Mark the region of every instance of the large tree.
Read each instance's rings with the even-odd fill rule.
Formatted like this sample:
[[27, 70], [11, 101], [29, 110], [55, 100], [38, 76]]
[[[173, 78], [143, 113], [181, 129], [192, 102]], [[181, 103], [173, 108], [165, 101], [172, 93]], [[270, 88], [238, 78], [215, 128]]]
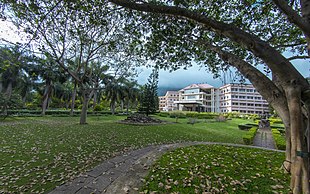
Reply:
[[[187, 1], [183, 0], [159, 1], [142, 1], [108, 0], [112, 3], [135, 10], [141, 11], [145, 13], [133, 12], [139, 20], [144, 19], [148, 25], [141, 25], [140, 28], [145, 30], [144, 26], [150, 27], [147, 34], [150, 44], [146, 45], [151, 54], [152, 58], [165, 64], [175, 67], [179, 65], [189, 65], [193, 60], [210, 65], [209, 68], [213, 71], [220, 69], [225, 69], [231, 66], [235, 67], [243, 76], [250, 80], [263, 97], [273, 106], [284, 122], [286, 129], [287, 146], [285, 168], [291, 172], [291, 186], [294, 193], [309, 193], [309, 138], [310, 86], [304, 77], [295, 69], [290, 60], [298, 58], [310, 58], [303, 55], [305, 47], [309, 41], [310, 11], [309, 1], [303, 0], [299, 1], [284, 1], [280, 0], [266, 1]], [[273, 80], [256, 68], [256, 64], [263, 63], [272, 74]], [[289, 50], [295, 51], [296, 55], [291, 58], [285, 57], [282, 53]]]
[[127, 47], [123, 45], [131, 41], [129, 34], [123, 33], [124, 23], [125, 19], [120, 11], [106, 2], [96, 1], [61, 1], [55, 0], [51, 1], [43, 0], [37, 1], [4, 1], [8, 6], [9, 12], [14, 13], [15, 17], [11, 18], [16, 25], [25, 29], [28, 33], [32, 35], [32, 39], [45, 57], [53, 60], [72, 77], [80, 90], [83, 101], [83, 106], [80, 119], [80, 124], [85, 124], [87, 115], [88, 104], [92, 96], [98, 89], [98, 85], [94, 79], [95, 73], [91, 63], [104, 64], [115, 59], [110, 59], [117, 55], [121, 55], [123, 59], [131, 60]]

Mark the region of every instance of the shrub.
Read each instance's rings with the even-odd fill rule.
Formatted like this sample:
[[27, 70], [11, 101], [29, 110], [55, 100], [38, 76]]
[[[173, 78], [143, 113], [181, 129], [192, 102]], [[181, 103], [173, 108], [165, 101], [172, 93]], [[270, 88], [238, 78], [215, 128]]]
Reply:
[[278, 129], [273, 128], [272, 130], [273, 138], [275, 142], [276, 148], [280, 150], [285, 150], [286, 148], [286, 141], [284, 136], [282, 135], [281, 134]]
[[250, 128], [250, 130], [243, 136], [243, 140], [246, 145], [252, 145], [253, 143], [254, 138], [256, 134], [258, 128], [254, 126], [255, 127]]
[[238, 125], [238, 128], [241, 130], [248, 130], [252, 128], [254, 126], [251, 124], [243, 124], [241, 125], [242, 124]]
[[169, 114], [170, 118], [186, 118], [185, 114], [183, 112], [179, 111], [174, 111], [176, 112], [172, 112]]
[[156, 115], [163, 117], [168, 117], [169, 115], [169, 113], [167, 112], [161, 112]]
[[197, 112], [187, 112], [186, 115], [187, 118], [197, 118], [198, 114]]
[[102, 111], [103, 109], [104, 108], [100, 105], [98, 104], [94, 107], [94, 111]]
[[214, 119], [218, 122], [223, 122], [227, 120], [225, 116], [221, 115], [220, 115]]

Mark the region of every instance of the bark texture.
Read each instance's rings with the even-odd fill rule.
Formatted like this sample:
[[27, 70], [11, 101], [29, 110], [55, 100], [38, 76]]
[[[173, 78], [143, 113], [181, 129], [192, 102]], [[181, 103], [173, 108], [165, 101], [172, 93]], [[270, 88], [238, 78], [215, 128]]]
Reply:
[[93, 90], [85, 89], [83, 91], [82, 89], [83, 99], [83, 104], [80, 117], [80, 124], [87, 124], [86, 119], [87, 119], [87, 115], [88, 105], [91, 98], [93, 94]]
[[50, 79], [46, 79], [46, 85], [45, 87], [43, 96], [42, 101], [42, 113], [40, 114], [45, 115], [48, 105], [48, 102], [52, 92], [52, 81]]
[[70, 116], [73, 116], [74, 114], [75, 101], [77, 92], [77, 85], [75, 82], [74, 87], [74, 88], [72, 92], [72, 98], [71, 105]]

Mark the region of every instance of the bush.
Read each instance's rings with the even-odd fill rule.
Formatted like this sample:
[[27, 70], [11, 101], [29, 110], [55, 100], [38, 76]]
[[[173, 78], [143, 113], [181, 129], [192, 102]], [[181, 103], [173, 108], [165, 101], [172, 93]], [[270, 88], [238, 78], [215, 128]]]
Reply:
[[179, 111], [174, 111], [176, 112], [171, 112], [169, 116], [171, 117], [169, 118], [186, 118], [185, 114], [183, 112]]
[[286, 148], [286, 141], [284, 136], [282, 135], [281, 134], [278, 129], [273, 128], [272, 130], [273, 138], [275, 142], [276, 148], [280, 150], [285, 150]]
[[167, 112], [161, 112], [156, 115], [163, 117], [168, 117], [169, 115], [169, 113]]
[[214, 119], [218, 122], [223, 122], [227, 120], [227, 118], [225, 116], [221, 115], [220, 115]]
[[103, 109], [104, 108], [100, 105], [98, 104], [94, 107], [94, 111], [102, 111]]
[[243, 140], [246, 145], [252, 145], [253, 143], [254, 138], [256, 134], [258, 128], [254, 126], [255, 127], [250, 128], [248, 132], [243, 136]]
[[187, 118], [197, 118], [198, 113], [196, 112], [187, 112], [186, 115]]
[[241, 130], [249, 130], [255, 125], [253, 124], [243, 124], [241, 125], [242, 124], [238, 125], [238, 128]]

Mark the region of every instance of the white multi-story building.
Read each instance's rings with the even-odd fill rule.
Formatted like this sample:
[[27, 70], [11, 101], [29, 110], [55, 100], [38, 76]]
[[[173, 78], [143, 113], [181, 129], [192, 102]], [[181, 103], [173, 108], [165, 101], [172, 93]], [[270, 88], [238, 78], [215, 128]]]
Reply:
[[256, 90], [253, 85], [247, 84], [229, 84], [216, 88], [208, 84], [193, 84], [178, 91], [167, 91], [166, 95], [159, 97], [159, 111], [168, 111], [181, 110], [186, 111], [209, 112], [235, 112], [257, 114], [263, 114], [269, 112], [269, 105]]
[[173, 103], [179, 99], [179, 92], [177, 91], [167, 91], [165, 95], [166, 96], [160, 96], [159, 99], [159, 110], [162, 111], [173, 111], [177, 110], [177, 104], [175, 103]]
[[237, 112], [244, 113], [257, 114], [261, 114], [268, 113], [269, 111], [269, 106], [266, 100], [264, 100], [262, 96], [257, 92], [253, 85], [247, 84], [228, 84], [219, 88], [220, 104], [220, 112]]
[[193, 84], [184, 88], [179, 91], [179, 100], [173, 103], [177, 104], [178, 110], [188, 111], [209, 112], [217, 112], [219, 111], [218, 107], [218, 100], [219, 96], [216, 88], [208, 84]]

